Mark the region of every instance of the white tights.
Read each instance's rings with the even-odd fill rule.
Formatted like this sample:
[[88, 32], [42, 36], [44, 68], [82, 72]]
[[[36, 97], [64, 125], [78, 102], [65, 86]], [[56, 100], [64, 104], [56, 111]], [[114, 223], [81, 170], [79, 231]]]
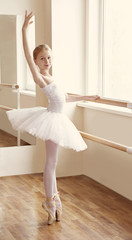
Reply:
[[57, 194], [57, 189], [56, 176], [56, 172], [55, 174], [56, 169], [58, 154], [58, 145], [55, 143], [49, 140], [47, 140], [46, 142], [45, 140], [46, 155], [46, 159], [45, 168], [43, 176], [44, 183], [46, 196], [48, 198], [54, 197], [53, 196], [56, 192]]

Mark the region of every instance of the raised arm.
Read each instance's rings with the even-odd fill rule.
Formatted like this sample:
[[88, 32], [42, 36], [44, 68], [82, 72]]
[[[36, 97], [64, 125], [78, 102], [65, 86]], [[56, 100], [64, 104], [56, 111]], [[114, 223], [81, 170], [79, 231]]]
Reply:
[[33, 15], [31, 11], [31, 13], [27, 15], [27, 10], [25, 13], [25, 19], [22, 29], [23, 45], [25, 56], [30, 69], [33, 76], [33, 78], [36, 84], [38, 84], [41, 88], [45, 86], [45, 84], [41, 75], [39, 71], [39, 69], [36, 65], [33, 59], [32, 52], [31, 54], [29, 45], [28, 36], [28, 29], [31, 23], [32, 25], [33, 21], [31, 19]]
[[96, 100], [101, 98], [97, 95], [87, 96], [83, 96], [79, 95], [69, 94], [67, 92], [66, 97], [66, 102], [73, 102], [85, 100]]

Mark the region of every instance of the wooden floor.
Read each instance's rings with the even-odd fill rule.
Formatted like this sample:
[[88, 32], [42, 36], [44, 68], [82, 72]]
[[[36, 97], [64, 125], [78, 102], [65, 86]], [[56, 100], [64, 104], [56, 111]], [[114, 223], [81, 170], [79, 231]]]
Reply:
[[63, 204], [63, 216], [61, 222], [56, 222], [50, 226], [47, 225], [47, 214], [41, 206], [41, 204], [44, 199], [44, 193], [42, 179], [42, 174], [35, 174], [31, 175], [27, 175], [8, 177], [0, 177], [0, 240], [132, 240], [132, 202], [85, 176], [78, 176], [58, 179], [58, 185]]
[[[6, 147], [17, 146], [17, 138], [14, 136], [0, 129], [0, 147]], [[21, 143], [22, 147], [24, 145], [30, 145], [28, 143], [22, 140], [21, 139]]]

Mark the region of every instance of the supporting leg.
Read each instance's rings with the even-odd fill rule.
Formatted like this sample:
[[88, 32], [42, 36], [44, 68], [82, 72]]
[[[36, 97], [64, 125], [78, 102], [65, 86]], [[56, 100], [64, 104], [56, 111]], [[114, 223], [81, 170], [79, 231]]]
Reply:
[[49, 140], [47, 140], [46, 142], [45, 140], [46, 154], [46, 161], [44, 174], [43, 176], [45, 189], [46, 197], [50, 198], [53, 197], [53, 196], [55, 192], [53, 191], [57, 191], [56, 180], [55, 172], [57, 163], [58, 153], [58, 145], [55, 143]]
[[46, 196], [46, 200], [42, 205], [44, 209], [48, 212], [48, 224], [52, 224], [54, 222], [56, 215], [56, 206], [54, 196], [56, 190], [57, 193], [56, 177], [55, 172], [57, 163], [58, 151], [58, 145], [53, 142], [49, 140], [48, 139], [45, 143], [46, 151], [46, 160], [45, 169], [43, 177], [45, 189]]

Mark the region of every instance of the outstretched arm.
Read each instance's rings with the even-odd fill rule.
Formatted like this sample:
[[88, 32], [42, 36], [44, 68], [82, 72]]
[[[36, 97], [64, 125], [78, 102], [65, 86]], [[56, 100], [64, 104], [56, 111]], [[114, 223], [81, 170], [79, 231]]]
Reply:
[[85, 100], [96, 100], [101, 98], [97, 95], [85, 96], [78, 95], [70, 94], [68, 94], [67, 92], [66, 97], [66, 102], [73, 102]]
[[31, 23], [32, 25], [33, 21], [31, 19], [33, 15], [31, 11], [31, 13], [27, 15], [27, 10], [25, 13], [25, 19], [22, 29], [23, 45], [25, 56], [30, 69], [33, 76], [33, 78], [36, 84], [38, 84], [41, 88], [45, 86], [45, 84], [41, 75], [38, 68], [35, 63], [33, 59], [32, 52], [31, 54], [29, 45], [28, 36], [28, 29]]

